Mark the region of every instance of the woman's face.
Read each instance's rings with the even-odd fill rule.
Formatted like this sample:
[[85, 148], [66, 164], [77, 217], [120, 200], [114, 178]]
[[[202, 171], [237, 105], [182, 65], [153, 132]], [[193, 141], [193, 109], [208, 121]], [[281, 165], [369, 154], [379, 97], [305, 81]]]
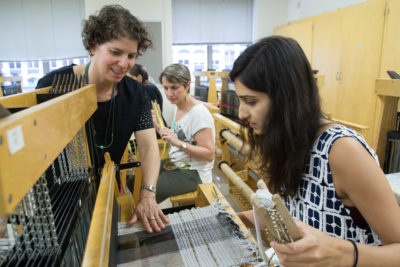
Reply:
[[185, 100], [190, 84], [188, 83], [186, 87], [179, 83], [171, 83], [163, 76], [161, 81], [164, 89], [164, 92], [167, 98], [171, 103], [172, 104], [177, 104]]
[[138, 42], [124, 37], [112, 40], [104, 43], [100, 45], [96, 45], [91, 51], [92, 55], [92, 63], [96, 68], [96, 72], [99, 77], [113, 83], [119, 82], [134, 65], [135, 59], [137, 54]]
[[265, 93], [257, 91], [254, 91], [248, 88], [238, 79], [236, 79], [235, 82], [236, 93], [239, 98], [240, 102], [239, 111], [239, 118], [248, 121], [250, 128], [253, 128], [255, 134], [260, 135], [264, 133], [264, 125], [265, 119], [270, 108], [271, 102], [269, 96]]

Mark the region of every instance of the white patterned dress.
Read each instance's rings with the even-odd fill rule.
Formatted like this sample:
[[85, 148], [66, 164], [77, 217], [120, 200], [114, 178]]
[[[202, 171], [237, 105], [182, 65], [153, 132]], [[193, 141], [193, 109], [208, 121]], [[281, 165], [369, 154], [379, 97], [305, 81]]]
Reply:
[[352, 130], [342, 125], [328, 129], [320, 135], [313, 145], [309, 163], [307, 164], [305, 173], [302, 182], [296, 195], [294, 196], [285, 198], [285, 203], [293, 217], [318, 229], [332, 236], [348, 240], [350, 239], [363, 244], [380, 245], [381, 243], [375, 232], [368, 226], [364, 229], [358, 227], [350, 215], [349, 211], [344, 205], [337, 195], [333, 182], [332, 175], [329, 163], [329, 153], [332, 146], [335, 141], [342, 137], [352, 137], [357, 139], [367, 150], [379, 164], [376, 154], [367, 144], [363, 137]]

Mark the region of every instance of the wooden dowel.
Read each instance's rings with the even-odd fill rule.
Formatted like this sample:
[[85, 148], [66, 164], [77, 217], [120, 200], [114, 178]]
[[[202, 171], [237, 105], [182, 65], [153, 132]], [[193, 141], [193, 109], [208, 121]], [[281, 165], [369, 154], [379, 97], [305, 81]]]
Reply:
[[237, 175], [229, 166], [226, 162], [221, 162], [219, 165], [219, 167], [228, 179], [236, 186], [240, 189], [249, 201], [250, 202], [252, 194], [254, 194], [254, 191]]
[[221, 136], [225, 138], [229, 144], [241, 153], [245, 155], [248, 155], [250, 151], [250, 147], [248, 144], [244, 144], [243, 140], [242, 140], [233, 133], [230, 131], [226, 129], [222, 129], [221, 132]]

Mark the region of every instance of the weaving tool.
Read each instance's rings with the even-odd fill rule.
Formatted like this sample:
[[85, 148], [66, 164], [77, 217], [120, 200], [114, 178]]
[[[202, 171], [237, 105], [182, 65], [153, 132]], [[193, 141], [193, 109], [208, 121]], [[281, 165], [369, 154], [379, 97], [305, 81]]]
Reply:
[[[155, 100], [151, 102], [152, 104], [152, 108], [154, 111], [156, 118], [157, 121], [160, 126], [161, 129], [165, 127], [164, 121], [163, 121], [160, 110], [158, 104], [156, 100]], [[166, 150], [166, 147], [167, 143], [168, 142], [164, 141], [163, 148], [162, 152], [160, 156], [161, 158], [163, 157]]]
[[[266, 226], [265, 230], [266, 230], [269, 241], [275, 241], [279, 243], [287, 243], [295, 241], [302, 238], [302, 236], [294, 221], [282, 200], [279, 195], [275, 194], [271, 196], [272, 205], [267, 207], [261, 202], [259, 198], [256, 194], [251, 194], [251, 202], [256, 208], [257, 215], [258, 215]], [[260, 179], [257, 183], [257, 186], [261, 189], [268, 190], [266, 185], [264, 181]]]
[[[286, 207], [278, 194], [274, 194], [270, 200], [271, 205], [269, 207], [265, 207], [257, 195], [253, 191], [229, 166], [226, 162], [222, 162], [218, 165], [226, 176], [234, 185], [238, 187], [255, 208], [257, 215], [265, 226], [265, 230], [267, 235], [268, 241], [275, 241], [279, 243], [285, 243], [292, 242], [301, 238], [302, 236], [293, 219], [290, 215]], [[267, 189], [265, 183], [260, 179], [257, 184], [260, 189]]]

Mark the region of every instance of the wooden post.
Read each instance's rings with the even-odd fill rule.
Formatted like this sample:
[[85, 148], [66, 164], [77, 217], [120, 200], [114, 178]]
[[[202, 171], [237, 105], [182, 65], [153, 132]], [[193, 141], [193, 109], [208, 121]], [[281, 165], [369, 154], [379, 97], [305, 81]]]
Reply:
[[375, 91], [378, 96], [374, 128], [373, 138], [373, 142], [372, 146], [375, 150], [379, 158], [381, 166], [383, 166], [385, 155], [387, 133], [392, 130], [395, 130], [396, 124], [396, 120], [398, 109], [398, 104], [400, 96], [400, 80], [390, 79], [377, 79], [375, 85]]

